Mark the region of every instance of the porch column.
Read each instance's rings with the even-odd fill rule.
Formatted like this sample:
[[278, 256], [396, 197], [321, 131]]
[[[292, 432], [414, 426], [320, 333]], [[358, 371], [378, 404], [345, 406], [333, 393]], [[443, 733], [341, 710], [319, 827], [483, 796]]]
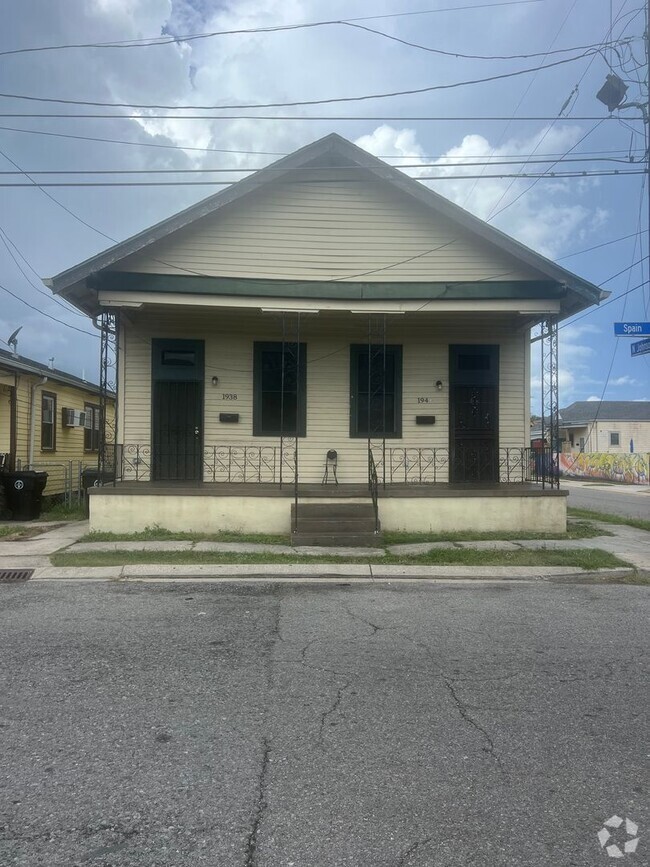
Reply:
[[[103, 484], [105, 474], [112, 475], [114, 485], [118, 472], [121, 458], [118, 454], [117, 437], [117, 419], [118, 411], [117, 392], [118, 368], [119, 310], [108, 310], [96, 317], [95, 324], [100, 330], [99, 428], [98, 460], [99, 484]], [[114, 398], [114, 410], [112, 418], [109, 410], [111, 398]]]
[[550, 466], [544, 465], [542, 475], [542, 486], [559, 487], [559, 453], [560, 449], [559, 426], [559, 393], [558, 370], [558, 317], [552, 316], [542, 322], [541, 327], [541, 373], [542, 421], [542, 442], [548, 442]]

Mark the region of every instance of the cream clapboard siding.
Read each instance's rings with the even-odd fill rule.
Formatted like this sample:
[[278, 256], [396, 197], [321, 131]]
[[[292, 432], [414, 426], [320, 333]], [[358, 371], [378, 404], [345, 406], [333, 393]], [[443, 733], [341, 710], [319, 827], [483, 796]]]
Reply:
[[[133, 325], [124, 330], [124, 443], [147, 445], [151, 442], [151, 336], [205, 340], [205, 389], [204, 446], [229, 445], [278, 446], [278, 439], [252, 436], [253, 398], [253, 342], [257, 340], [281, 340], [281, 322], [278, 316], [227, 312], [170, 311], [162, 309], [153, 313], [128, 313]], [[500, 343], [500, 446], [521, 447], [528, 445], [525, 416], [527, 333], [513, 327], [514, 319], [501, 316], [457, 316], [444, 318], [387, 316], [387, 343], [403, 345], [403, 438], [387, 440], [388, 447], [448, 447], [448, 346], [452, 343]], [[335, 448], [339, 454], [339, 482], [358, 482], [367, 480], [367, 440], [349, 438], [350, 386], [349, 373], [350, 343], [368, 343], [368, 321], [366, 315], [320, 315], [302, 318], [301, 342], [307, 343], [307, 437], [300, 440], [300, 480], [307, 482], [321, 481], [326, 450]], [[239, 412], [240, 424], [219, 423], [219, 412]], [[415, 415], [432, 414], [437, 417], [435, 426], [416, 426]], [[438, 378], [445, 384], [442, 393], [434, 387]], [[223, 394], [237, 394], [237, 400], [224, 400]], [[220, 379], [216, 388], [210, 381], [215, 374]], [[418, 404], [418, 398], [429, 398], [429, 404]]]
[[353, 181], [273, 183], [149, 247], [147, 252], [131, 255], [113, 268], [118, 271], [177, 274], [196, 273], [223, 277], [314, 280], [341, 279], [382, 281], [527, 280], [541, 279], [539, 273], [482, 240], [449, 223], [394, 187], [382, 182], [363, 180]]

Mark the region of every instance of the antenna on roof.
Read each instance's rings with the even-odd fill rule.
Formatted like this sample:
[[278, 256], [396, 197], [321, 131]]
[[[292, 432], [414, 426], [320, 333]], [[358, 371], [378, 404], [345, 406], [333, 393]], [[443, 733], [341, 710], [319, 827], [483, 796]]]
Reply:
[[54, 370], [54, 363], [55, 357], [53, 356], [48, 359], [49, 364], [48, 365], [48, 366], [50, 370]]
[[16, 357], [18, 356], [17, 347], [18, 342], [17, 340], [17, 336], [22, 329], [22, 326], [20, 326], [12, 333], [7, 342], [7, 344], [11, 347], [13, 356]]

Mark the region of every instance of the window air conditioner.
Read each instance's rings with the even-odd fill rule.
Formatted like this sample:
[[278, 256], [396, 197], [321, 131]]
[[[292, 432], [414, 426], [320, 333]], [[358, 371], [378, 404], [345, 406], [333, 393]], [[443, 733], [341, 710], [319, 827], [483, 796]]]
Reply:
[[73, 408], [63, 408], [62, 413], [62, 423], [64, 427], [85, 427], [86, 421], [86, 412], [72, 409]]

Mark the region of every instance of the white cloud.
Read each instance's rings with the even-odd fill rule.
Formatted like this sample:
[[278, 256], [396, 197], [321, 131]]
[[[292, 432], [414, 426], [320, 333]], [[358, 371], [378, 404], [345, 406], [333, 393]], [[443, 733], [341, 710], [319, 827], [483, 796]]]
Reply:
[[587, 398], [588, 403], [589, 402], [598, 402], [602, 399], [598, 396], [595, 396], [593, 395]]
[[635, 379], [628, 375], [624, 375], [610, 380], [608, 385], [616, 387], [623, 386], [631, 386], [640, 385], [639, 381]]

